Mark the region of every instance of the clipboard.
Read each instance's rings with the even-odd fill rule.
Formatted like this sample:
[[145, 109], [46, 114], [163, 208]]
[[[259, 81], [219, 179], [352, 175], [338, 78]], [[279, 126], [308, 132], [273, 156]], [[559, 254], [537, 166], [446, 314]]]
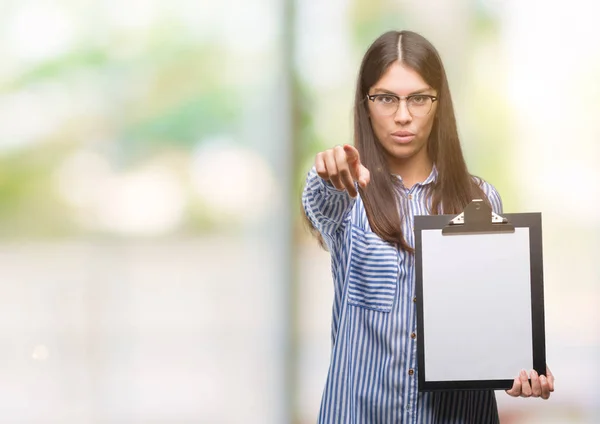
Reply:
[[546, 375], [546, 364], [543, 280], [542, 229], [541, 213], [517, 213], [496, 215], [482, 199], [474, 199], [459, 216], [445, 215], [414, 216], [417, 315], [418, 391], [459, 390], [510, 389], [521, 369], [535, 369], [539, 375]]

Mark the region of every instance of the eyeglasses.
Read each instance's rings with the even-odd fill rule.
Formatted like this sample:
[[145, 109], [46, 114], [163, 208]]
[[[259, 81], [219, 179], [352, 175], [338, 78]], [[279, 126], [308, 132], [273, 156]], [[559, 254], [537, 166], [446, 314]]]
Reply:
[[438, 97], [431, 95], [417, 94], [406, 96], [398, 96], [391, 94], [381, 94], [367, 95], [368, 100], [372, 101], [377, 114], [387, 116], [394, 115], [398, 110], [401, 100], [406, 100], [408, 110], [412, 117], [413, 116], [420, 117], [428, 115], [432, 108], [433, 103], [438, 100]]

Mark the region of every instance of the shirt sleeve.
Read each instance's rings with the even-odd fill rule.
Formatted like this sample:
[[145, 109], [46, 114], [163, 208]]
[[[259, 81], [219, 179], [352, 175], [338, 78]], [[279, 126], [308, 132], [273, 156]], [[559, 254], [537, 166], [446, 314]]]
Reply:
[[492, 207], [493, 212], [497, 214], [503, 214], [503, 206], [501, 197], [499, 193], [493, 185], [485, 181], [482, 180], [481, 187], [489, 201]]
[[351, 197], [346, 190], [338, 190], [332, 184], [318, 176], [314, 166], [308, 174], [302, 196], [302, 201], [305, 213], [313, 225], [320, 233], [330, 248], [337, 235], [343, 231], [350, 214], [350, 212], [357, 199]]

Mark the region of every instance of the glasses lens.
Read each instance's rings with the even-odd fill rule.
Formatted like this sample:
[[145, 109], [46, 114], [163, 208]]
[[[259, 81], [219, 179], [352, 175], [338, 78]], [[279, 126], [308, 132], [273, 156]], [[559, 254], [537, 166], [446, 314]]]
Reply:
[[378, 113], [382, 115], [390, 115], [395, 113], [398, 108], [399, 103], [398, 98], [391, 96], [377, 96], [374, 101], [375, 107]]
[[431, 98], [427, 96], [413, 96], [408, 99], [408, 110], [412, 116], [423, 116], [427, 115], [430, 111], [433, 103]]

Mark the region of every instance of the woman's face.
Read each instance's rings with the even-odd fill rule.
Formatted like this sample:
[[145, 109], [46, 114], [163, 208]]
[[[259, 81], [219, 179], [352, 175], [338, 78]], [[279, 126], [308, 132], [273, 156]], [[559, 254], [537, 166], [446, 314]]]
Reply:
[[[382, 103], [390, 103], [394, 98], [379, 97], [378, 104], [368, 100], [370, 120], [375, 134], [385, 151], [391, 173], [400, 174], [400, 170], [410, 161], [429, 160], [427, 149], [427, 143], [433, 124], [437, 106], [437, 101], [432, 103], [430, 111], [422, 117], [410, 113], [406, 99], [400, 101], [397, 111], [391, 115], [382, 113]], [[426, 83], [418, 73], [398, 62], [394, 62], [383, 75], [369, 90], [369, 95], [382, 94], [388, 94], [398, 96], [406, 96], [421, 94], [437, 96], [436, 91]], [[429, 100], [422, 98], [414, 98], [415, 103]], [[418, 108], [413, 106], [414, 111]]]

